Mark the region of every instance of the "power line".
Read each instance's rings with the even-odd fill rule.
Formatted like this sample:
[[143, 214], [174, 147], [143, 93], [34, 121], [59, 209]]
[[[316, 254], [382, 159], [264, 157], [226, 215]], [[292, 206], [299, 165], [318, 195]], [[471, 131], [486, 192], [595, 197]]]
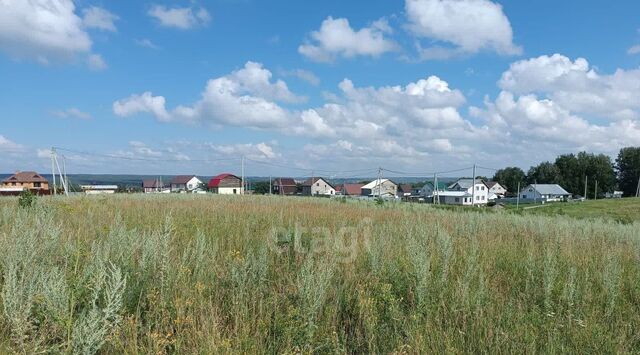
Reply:
[[81, 155], [123, 160], [136, 161], [161, 162], [180, 162], [184, 163], [201, 162], [208, 162], [231, 161], [240, 160], [240, 158], [227, 158], [205, 159], [177, 159], [155, 158], [134, 157], [118, 155], [110, 154], [95, 153], [91, 152], [74, 150], [65, 148], [57, 147], [53, 147], [57, 150]]
[[463, 171], [465, 171], [469, 169], [471, 169], [471, 167], [468, 167], [464, 168], [446, 171], [430, 172], [422, 172], [418, 173], [410, 172], [405, 172], [387, 169], [382, 168], [382, 170], [390, 173], [409, 176], [425, 176], [423, 177], [430, 176], [436, 174], [440, 175]]
[[275, 163], [267, 162], [249, 158], [244, 158], [247, 160], [256, 163], [269, 166], [301, 171], [310, 172], [337, 173], [335, 174], [347, 173], [368, 172], [374, 170], [370, 168], [363, 169], [347, 170], [331, 170], [327, 169], [305, 168], [296, 167]]

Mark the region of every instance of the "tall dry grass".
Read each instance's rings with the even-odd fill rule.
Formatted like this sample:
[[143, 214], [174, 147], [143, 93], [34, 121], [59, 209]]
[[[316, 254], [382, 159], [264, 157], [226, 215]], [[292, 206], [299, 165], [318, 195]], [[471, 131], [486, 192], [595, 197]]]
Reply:
[[15, 199], [0, 199], [0, 352], [107, 353], [146, 353], [307, 352], [330, 353], [386, 352], [640, 352], [640, 225], [598, 221], [579, 221], [563, 217], [524, 217], [510, 214], [436, 210], [426, 206], [269, 197], [181, 196], [139, 196], [41, 198], [34, 209], [18, 208]]

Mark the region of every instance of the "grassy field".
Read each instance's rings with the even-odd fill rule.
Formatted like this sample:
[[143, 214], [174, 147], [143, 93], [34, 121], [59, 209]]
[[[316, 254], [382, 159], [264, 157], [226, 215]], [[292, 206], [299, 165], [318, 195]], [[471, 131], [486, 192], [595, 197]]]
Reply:
[[0, 199], [0, 269], [0, 353], [203, 353], [538, 353], [640, 353], [640, 223], [580, 220], [574, 218], [442, 210], [425, 205], [353, 202], [319, 199], [235, 196], [132, 196], [40, 198], [35, 208], [18, 208], [16, 198]]
[[640, 198], [625, 198], [623, 199], [612, 199], [590, 200], [582, 202], [570, 203], [551, 203], [542, 207], [523, 210], [523, 213], [528, 214], [553, 216], [564, 215], [581, 219], [609, 219], [625, 223], [630, 223], [636, 221], [640, 221]]

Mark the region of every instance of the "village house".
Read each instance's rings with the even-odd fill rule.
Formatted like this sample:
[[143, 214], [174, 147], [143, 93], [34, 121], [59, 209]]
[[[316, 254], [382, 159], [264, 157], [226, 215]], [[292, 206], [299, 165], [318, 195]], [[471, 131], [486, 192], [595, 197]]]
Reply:
[[434, 189], [434, 183], [432, 182], [426, 182], [423, 186], [419, 191], [419, 195], [423, 196], [428, 202], [432, 202], [434, 193], [436, 191], [444, 191], [446, 190], [448, 185], [446, 183], [442, 182], [438, 182], [438, 187]]
[[275, 179], [272, 183], [272, 193], [278, 195], [295, 195], [297, 192], [297, 184], [293, 178], [284, 178], [280, 177]]
[[170, 193], [171, 191], [170, 186], [163, 184], [161, 179], [144, 179], [142, 185], [144, 193]]
[[449, 186], [446, 191], [438, 192], [437, 194], [440, 203], [444, 204], [459, 205], [486, 205], [488, 202], [488, 188], [482, 180], [476, 179], [474, 185], [474, 179], [466, 178], [458, 180]]
[[527, 186], [520, 191], [520, 198], [523, 200], [531, 200], [545, 202], [552, 202], [563, 201], [569, 198], [572, 195], [559, 185], [557, 184], [532, 184]]
[[411, 197], [413, 195], [414, 191], [412, 185], [408, 184], [402, 184], [398, 186], [397, 192], [397, 196], [400, 198], [407, 199]]
[[203, 182], [194, 175], [181, 175], [173, 178], [170, 183], [170, 188], [171, 192], [192, 192], [200, 188], [200, 187]]
[[360, 196], [362, 195], [361, 190], [364, 185], [365, 184], [355, 183], [346, 183], [335, 187], [337, 188], [336, 189], [336, 193], [343, 196]]
[[492, 200], [504, 198], [507, 192], [506, 188], [505, 188], [500, 184], [497, 182], [493, 181], [489, 181], [485, 183], [489, 190], [489, 200]]
[[242, 179], [232, 174], [227, 173], [223, 173], [212, 178], [209, 183], [208, 187], [210, 191], [216, 194], [244, 194], [244, 189], [242, 185]]
[[302, 194], [306, 196], [331, 196], [336, 194], [335, 188], [328, 182], [324, 178], [318, 177], [313, 177], [308, 179], [303, 183], [302, 188]]
[[361, 192], [362, 196], [377, 197], [396, 197], [398, 190], [398, 185], [394, 182], [388, 179], [376, 179], [362, 187]]
[[49, 194], [49, 181], [36, 172], [30, 171], [26, 171], [24, 172], [18, 172], [3, 180], [0, 190], [4, 194], [14, 194], [19, 193], [25, 190], [29, 190], [36, 194]]

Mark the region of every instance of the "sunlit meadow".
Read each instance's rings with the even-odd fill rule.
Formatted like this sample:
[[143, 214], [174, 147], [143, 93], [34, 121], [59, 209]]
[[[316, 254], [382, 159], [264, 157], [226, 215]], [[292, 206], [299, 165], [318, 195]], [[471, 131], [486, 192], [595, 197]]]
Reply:
[[16, 198], [0, 199], [0, 352], [49, 353], [343, 353], [544, 352], [640, 352], [640, 223], [626, 224], [602, 220], [576, 220], [569, 217], [521, 216], [504, 212], [486, 213], [440, 210], [424, 205], [299, 198], [195, 195], [40, 198], [32, 208], [20, 208]]

